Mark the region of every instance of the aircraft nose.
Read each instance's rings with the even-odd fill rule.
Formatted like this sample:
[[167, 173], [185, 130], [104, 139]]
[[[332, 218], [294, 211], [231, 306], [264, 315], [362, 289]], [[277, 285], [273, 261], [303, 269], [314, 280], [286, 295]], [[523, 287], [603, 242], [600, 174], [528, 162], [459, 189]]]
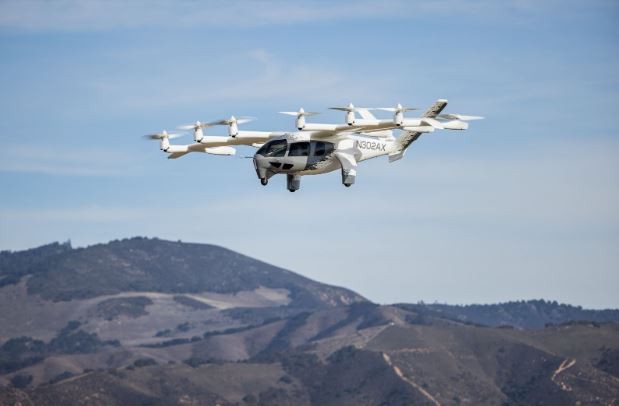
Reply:
[[263, 155], [255, 154], [253, 159], [254, 165], [258, 178], [263, 179], [267, 178], [267, 169], [268, 171], [269, 164]]

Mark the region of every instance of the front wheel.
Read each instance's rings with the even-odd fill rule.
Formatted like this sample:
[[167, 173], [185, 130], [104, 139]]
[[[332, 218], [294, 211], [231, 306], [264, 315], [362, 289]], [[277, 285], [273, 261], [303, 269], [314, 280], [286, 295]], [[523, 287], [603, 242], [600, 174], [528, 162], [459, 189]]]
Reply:
[[260, 181], [263, 186], [266, 186], [268, 183], [268, 179], [264, 178], [263, 177]]

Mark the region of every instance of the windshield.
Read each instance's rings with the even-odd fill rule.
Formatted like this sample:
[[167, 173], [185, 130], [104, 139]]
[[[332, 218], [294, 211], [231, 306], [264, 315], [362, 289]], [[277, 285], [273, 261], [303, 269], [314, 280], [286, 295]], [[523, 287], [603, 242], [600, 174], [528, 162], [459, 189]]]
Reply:
[[274, 140], [267, 143], [260, 148], [256, 153], [268, 157], [283, 157], [285, 154], [287, 146], [287, 140]]

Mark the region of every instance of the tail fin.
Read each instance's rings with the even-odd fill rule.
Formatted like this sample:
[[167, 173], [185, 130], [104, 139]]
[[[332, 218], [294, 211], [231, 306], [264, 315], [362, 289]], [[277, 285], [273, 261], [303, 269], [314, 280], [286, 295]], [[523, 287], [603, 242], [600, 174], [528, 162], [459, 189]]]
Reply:
[[[399, 147], [395, 152], [389, 155], [389, 161], [392, 162], [401, 159], [404, 155], [406, 149], [415, 141], [421, 136], [422, 132], [410, 131], [403, 131], [403, 133], [396, 141]], [[422, 117], [427, 118], [434, 118], [438, 116], [443, 110], [447, 106], [448, 102], [446, 99], [439, 99], [423, 113]]]

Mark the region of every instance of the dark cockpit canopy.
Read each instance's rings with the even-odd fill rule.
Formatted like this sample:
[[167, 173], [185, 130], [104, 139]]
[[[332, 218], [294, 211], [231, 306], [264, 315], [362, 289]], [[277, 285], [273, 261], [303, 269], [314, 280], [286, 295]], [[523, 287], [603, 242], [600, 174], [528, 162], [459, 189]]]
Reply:
[[284, 139], [280, 139], [276, 140], [273, 140], [266, 143], [255, 153], [262, 155], [266, 157], [282, 157], [285, 155], [287, 148], [287, 141]]
[[284, 157], [288, 149], [288, 156], [293, 157], [306, 157], [310, 156], [320, 157], [325, 156], [334, 150], [334, 146], [331, 142], [313, 141], [301, 141], [289, 143], [284, 139], [277, 139], [266, 143], [255, 153], [267, 157]]

